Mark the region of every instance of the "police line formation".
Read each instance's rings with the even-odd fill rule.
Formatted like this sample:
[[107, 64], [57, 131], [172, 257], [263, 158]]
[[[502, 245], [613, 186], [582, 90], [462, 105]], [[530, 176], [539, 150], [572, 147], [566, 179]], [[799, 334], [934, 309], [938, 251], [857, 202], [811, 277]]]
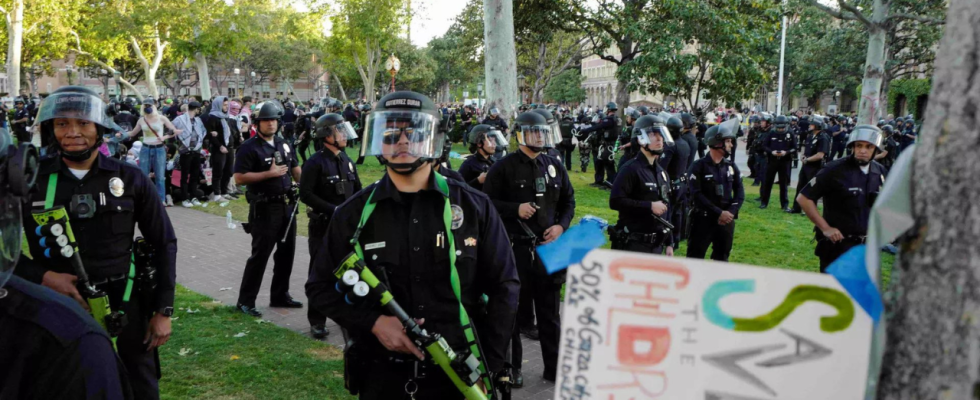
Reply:
[[[33, 124], [41, 135], [44, 156], [28, 144], [27, 121], [14, 117], [14, 133], [25, 141], [15, 146], [11, 134], [2, 135], [3, 264], [0, 268], [0, 353], [9, 372], [0, 377], [0, 398], [159, 398], [159, 347], [170, 339], [175, 287], [177, 239], [167, 214], [162, 179], [166, 142], [176, 142], [185, 176], [207, 159], [214, 171], [212, 198], [230, 197], [228, 181], [246, 186], [252, 251], [244, 269], [237, 310], [260, 318], [255, 302], [269, 257], [274, 260], [270, 307], [303, 308], [289, 293], [299, 202], [307, 204], [311, 260], [306, 291], [312, 336], [325, 338], [327, 317], [342, 327], [345, 340], [345, 387], [363, 399], [428, 398], [506, 398], [523, 384], [521, 334], [540, 341], [545, 380], [556, 380], [563, 273], [548, 275], [534, 249], [556, 240], [569, 228], [575, 213], [571, 155], [577, 145], [581, 154], [580, 172], [586, 173], [590, 157], [595, 165], [595, 186], [610, 190], [609, 207], [619, 212], [619, 221], [607, 231], [614, 249], [671, 256], [680, 240], [688, 240], [687, 257], [703, 258], [710, 244], [713, 260], [727, 261], [744, 196], [742, 173], [734, 162], [733, 151], [743, 133], [738, 117], [716, 124], [691, 114], [652, 113], [645, 107], [626, 109], [621, 119], [616, 103], [608, 103], [603, 116], [551, 106], [522, 107], [510, 126], [495, 108], [478, 124], [473, 108], [440, 108], [424, 95], [403, 90], [341, 113], [342, 103], [326, 98], [308, 114], [289, 102], [267, 101], [256, 105], [244, 125], [228, 115], [228, 99], [214, 98], [206, 123], [199, 117], [202, 105], [191, 100], [173, 122], [161, 115], [153, 98], [143, 101], [143, 116], [134, 122], [118, 116], [137, 113], [135, 102], [107, 104], [89, 89], [71, 86], [58, 89], [37, 106]], [[761, 115], [750, 117], [747, 138], [751, 176], [762, 187], [761, 208], [766, 208], [778, 177], [781, 207], [788, 212], [803, 212], [814, 222], [821, 271], [847, 249], [864, 241], [869, 211], [894, 159], [915, 137], [912, 118], [855, 127], [847, 117]], [[123, 146], [142, 131], [141, 169], [99, 149], [104, 143]], [[376, 156], [388, 171], [379, 181], [362, 188], [356, 166], [367, 156]], [[460, 132], [471, 153], [455, 172], [450, 167], [451, 132]], [[202, 194], [197, 175], [181, 180], [184, 205], [198, 204]], [[801, 163], [797, 198], [791, 205], [787, 196], [792, 164]], [[344, 149], [360, 141], [359, 161], [350, 159]], [[21, 227], [33, 259], [20, 255]], [[312, 144], [317, 151], [301, 164], [296, 157]], [[511, 136], [516, 136], [517, 151], [507, 152]], [[238, 144], [241, 129], [254, 135]], [[204, 142], [214, 151], [202, 159]], [[815, 202], [825, 200], [822, 216]]]

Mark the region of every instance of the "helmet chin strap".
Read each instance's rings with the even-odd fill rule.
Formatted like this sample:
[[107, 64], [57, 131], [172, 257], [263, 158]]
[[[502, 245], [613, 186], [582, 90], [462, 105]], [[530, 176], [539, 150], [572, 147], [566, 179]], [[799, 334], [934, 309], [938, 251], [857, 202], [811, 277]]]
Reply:
[[429, 161], [433, 161], [435, 159], [427, 158], [418, 158], [415, 162], [409, 163], [393, 163], [389, 161], [385, 158], [381, 156], [382, 163], [384, 164], [397, 174], [402, 175], [410, 175], [414, 173], [417, 169]]
[[88, 160], [95, 151], [100, 147], [103, 142], [103, 129], [97, 129], [97, 139], [94, 145], [86, 150], [78, 151], [65, 151], [56, 140], [54, 142], [62, 158], [74, 162], [82, 162]]

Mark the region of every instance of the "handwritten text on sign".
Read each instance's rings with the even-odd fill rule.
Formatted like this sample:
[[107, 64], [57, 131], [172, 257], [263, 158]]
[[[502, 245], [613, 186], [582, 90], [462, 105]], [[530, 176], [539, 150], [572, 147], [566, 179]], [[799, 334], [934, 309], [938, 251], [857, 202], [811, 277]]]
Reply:
[[857, 399], [863, 397], [872, 323], [832, 276], [777, 269], [602, 250], [594, 250], [581, 263], [569, 267], [562, 331], [556, 399], [715, 399], [719, 400], [764, 399]]

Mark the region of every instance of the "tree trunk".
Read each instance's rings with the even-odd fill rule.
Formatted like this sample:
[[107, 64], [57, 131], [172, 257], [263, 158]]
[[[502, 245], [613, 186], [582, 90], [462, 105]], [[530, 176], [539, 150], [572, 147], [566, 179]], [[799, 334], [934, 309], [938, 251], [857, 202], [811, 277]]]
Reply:
[[203, 100], [211, 99], [212, 96], [210, 88], [210, 81], [208, 63], [207, 58], [201, 53], [199, 52], [195, 54], [195, 63], [198, 73], [198, 82], [200, 82], [201, 92], [201, 96]]
[[332, 74], [337, 84], [337, 86], [343, 100], [345, 103], [348, 99], [342, 84], [337, 75]]
[[950, 2], [944, 36], [936, 60], [935, 74], [912, 170], [912, 209], [916, 224], [911, 231], [914, 235], [903, 240], [901, 257], [896, 260], [888, 293], [886, 313], [888, 319], [887, 342], [878, 394], [878, 399], [974, 399], [980, 380], [980, 245], [980, 210], [973, 201], [980, 196], [980, 164], [962, 154], [964, 149], [974, 149], [980, 141], [980, 130], [976, 129], [977, 113], [980, 97], [976, 78], [980, 73], [980, 0], [954, 0]]
[[8, 33], [7, 74], [11, 96], [18, 96], [21, 82], [21, 66], [23, 39], [23, 28], [24, 0], [13, 0], [12, 8], [8, 12], [7, 17]]
[[886, 32], [883, 23], [888, 16], [891, 0], [874, 0], [874, 6], [870, 26], [867, 26], [869, 36], [864, 77], [862, 83], [862, 90], [857, 120], [857, 124], [863, 124], [876, 125], [877, 121], [876, 117], [881, 111], [881, 86], [884, 73]]
[[484, 0], [485, 70], [485, 84], [487, 104], [499, 108], [504, 119], [514, 118], [518, 99], [516, 51], [514, 37], [513, 0]]

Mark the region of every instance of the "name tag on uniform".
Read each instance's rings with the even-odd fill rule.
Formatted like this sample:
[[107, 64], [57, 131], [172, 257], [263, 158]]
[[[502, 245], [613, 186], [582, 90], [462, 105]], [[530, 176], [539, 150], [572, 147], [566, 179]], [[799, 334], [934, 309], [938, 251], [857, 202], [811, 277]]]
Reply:
[[653, 183], [648, 182], [644, 184], [647, 186], [655, 186], [655, 184]]
[[384, 248], [386, 246], [386, 242], [383, 241], [381, 242], [366, 244], [364, 247], [365, 250], [372, 250]]
[[713, 174], [708, 174], [710, 175], [705, 175], [705, 178], [713, 178]]

